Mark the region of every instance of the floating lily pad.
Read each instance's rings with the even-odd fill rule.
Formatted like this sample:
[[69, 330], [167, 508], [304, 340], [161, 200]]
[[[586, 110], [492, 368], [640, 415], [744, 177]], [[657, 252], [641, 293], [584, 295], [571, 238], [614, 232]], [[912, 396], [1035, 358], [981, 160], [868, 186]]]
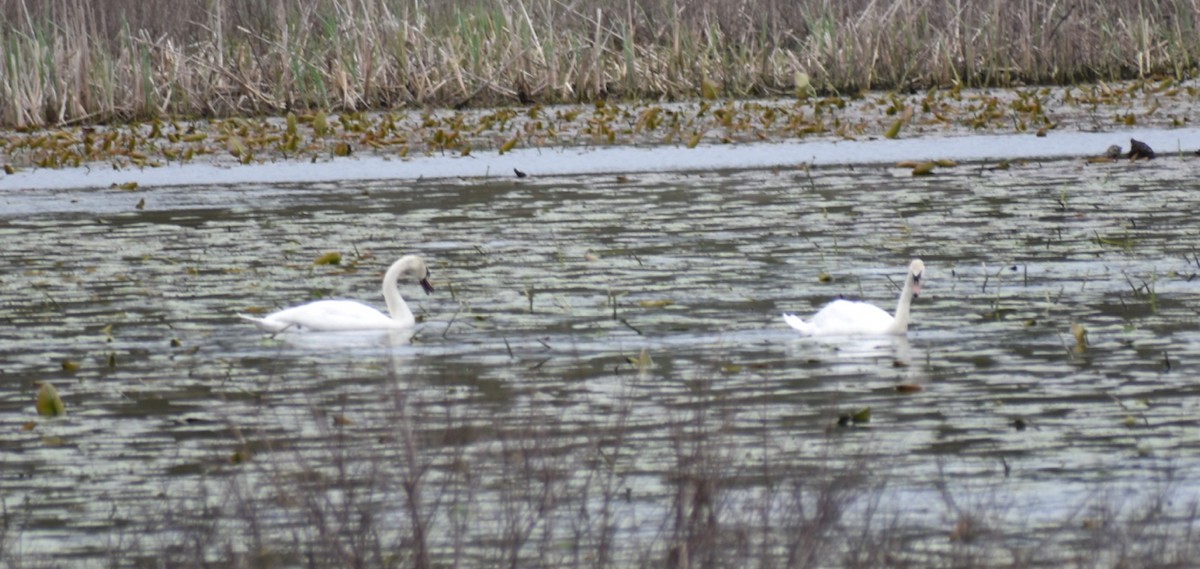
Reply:
[[932, 174], [936, 165], [934, 162], [922, 162], [913, 167], [912, 172], [912, 176], [923, 176]]
[[838, 426], [847, 426], [854, 424], [866, 423], [870, 421], [871, 415], [871, 409], [867, 407], [852, 413], [844, 413], [839, 416], [838, 421]]
[[647, 300], [639, 301], [639, 306], [646, 308], [663, 308], [674, 304], [674, 300], [665, 299], [660, 300]]
[[313, 264], [318, 266], [325, 265], [339, 265], [343, 259], [339, 252], [328, 252], [314, 259]]
[[65, 415], [65, 406], [55, 387], [50, 383], [42, 383], [37, 394], [35, 407], [39, 415], [46, 417], [56, 417]]

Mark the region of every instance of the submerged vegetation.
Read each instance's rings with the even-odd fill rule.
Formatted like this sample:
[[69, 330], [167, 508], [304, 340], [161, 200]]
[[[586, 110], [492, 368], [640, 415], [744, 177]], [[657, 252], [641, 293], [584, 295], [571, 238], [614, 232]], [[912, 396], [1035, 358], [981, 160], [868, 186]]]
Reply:
[[312, 112], [319, 109], [337, 113], [428, 106], [454, 108], [515, 103], [573, 103], [615, 99], [668, 99], [827, 95], [846, 96], [877, 89], [893, 91], [1188, 78], [1194, 75], [1200, 55], [1200, 9], [1194, 0], [1125, 0], [1097, 3], [990, 0], [892, 1], [659, 0], [652, 2], [589, 0], [585, 2], [470, 0], [425, 3], [420, 0], [185, 1], [151, 0], [7, 0], [0, 3], [0, 127], [21, 128], [175, 118], [203, 118]]

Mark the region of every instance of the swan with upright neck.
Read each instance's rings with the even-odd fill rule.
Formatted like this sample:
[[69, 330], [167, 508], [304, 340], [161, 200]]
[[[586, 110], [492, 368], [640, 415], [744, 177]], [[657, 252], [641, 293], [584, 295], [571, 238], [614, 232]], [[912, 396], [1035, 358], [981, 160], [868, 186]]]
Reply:
[[902, 289], [894, 316], [882, 309], [870, 304], [839, 299], [828, 304], [807, 321], [789, 313], [782, 314], [785, 322], [805, 336], [893, 335], [906, 335], [909, 323], [910, 306], [913, 298], [919, 296], [921, 280], [925, 268], [921, 259], [914, 259], [911, 263]]
[[260, 318], [242, 314], [238, 316], [253, 323], [261, 329], [274, 333], [293, 332], [390, 330], [410, 328], [415, 325], [415, 317], [397, 289], [398, 281], [403, 277], [415, 278], [428, 295], [434, 290], [428, 279], [430, 274], [422, 257], [408, 254], [395, 262], [388, 269], [383, 278], [382, 291], [388, 310], [388, 315], [363, 303], [351, 300], [321, 300], [281, 310]]

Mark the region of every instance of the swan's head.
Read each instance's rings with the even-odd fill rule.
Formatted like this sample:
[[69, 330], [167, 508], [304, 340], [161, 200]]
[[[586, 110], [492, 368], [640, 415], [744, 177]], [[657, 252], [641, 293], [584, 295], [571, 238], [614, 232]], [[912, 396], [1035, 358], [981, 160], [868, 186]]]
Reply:
[[434, 288], [428, 280], [431, 275], [430, 271], [426, 268], [424, 272], [424, 276], [419, 279], [419, 283], [426, 294], [431, 294], [434, 290]]
[[431, 274], [424, 261], [421, 257], [414, 255], [408, 255], [403, 257], [394, 263], [388, 272], [387, 280], [393, 282], [403, 277], [413, 278], [417, 280], [427, 295], [431, 293], [435, 290], [428, 280]]
[[407, 273], [418, 280], [419, 283], [426, 294], [434, 293], [434, 288], [429, 281], [431, 274], [424, 261], [419, 257], [414, 256], [408, 267]]
[[914, 259], [910, 264], [908, 278], [912, 285], [912, 292], [914, 297], [919, 296], [922, 275], [925, 269], [923, 262], [919, 259]]

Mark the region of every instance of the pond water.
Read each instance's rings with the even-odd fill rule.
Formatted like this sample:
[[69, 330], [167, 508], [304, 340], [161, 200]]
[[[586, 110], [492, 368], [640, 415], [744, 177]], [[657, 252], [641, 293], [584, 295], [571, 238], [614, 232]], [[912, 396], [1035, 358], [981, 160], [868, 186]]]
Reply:
[[[1187, 527], [1200, 487], [1199, 317], [1200, 191], [1193, 158], [1088, 165], [1078, 158], [1018, 161], [1003, 169], [972, 161], [924, 177], [881, 164], [553, 176], [173, 185], [130, 192], [113, 189], [7, 189], [0, 227], [7, 269], [1, 274], [0, 479], [5, 524], [0, 551], [9, 562], [144, 565], [220, 560], [253, 567], [332, 563], [542, 566], [683, 563], [734, 566], [797, 565], [796, 550], [820, 566], [841, 566], [875, 548], [914, 563], [1054, 563], [1100, 554], [1126, 513], [1154, 526], [1129, 548]], [[426, 297], [413, 282], [400, 287], [421, 321], [412, 340], [379, 334], [266, 335], [236, 317], [322, 297], [356, 298], [382, 307], [378, 283], [389, 262], [408, 252], [426, 257], [436, 292]], [[806, 316], [839, 295], [892, 308], [907, 261], [918, 256], [928, 267], [908, 338], [800, 339], [779, 318], [784, 310]], [[56, 384], [69, 413], [53, 421], [36, 416], [34, 397], [39, 381]], [[342, 253], [341, 265], [313, 266], [314, 259], [331, 250]], [[803, 532], [823, 536], [826, 546], [798, 543]], [[870, 422], [838, 422], [868, 407]], [[1154, 521], [1142, 516], [1142, 504], [1159, 505]], [[1072, 334], [1072, 322], [1086, 330], [1086, 347]]]

